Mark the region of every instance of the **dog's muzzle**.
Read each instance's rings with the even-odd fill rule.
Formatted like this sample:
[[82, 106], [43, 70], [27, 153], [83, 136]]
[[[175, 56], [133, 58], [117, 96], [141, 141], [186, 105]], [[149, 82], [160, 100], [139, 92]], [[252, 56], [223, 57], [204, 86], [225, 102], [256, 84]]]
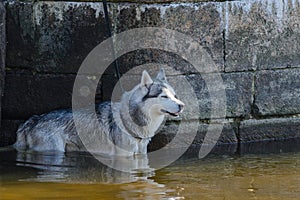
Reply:
[[176, 112], [172, 113], [174, 112], [170, 112], [164, 109], [161, 109], [161, 112], [166, 113], [170, 115], [175, 117], [179, 116], [180, 112], [181, 114], [184, 108], [184, 105], [183, 104], [179, 104], [178, 107], [179, 109], [178, 110], [180, 111]]

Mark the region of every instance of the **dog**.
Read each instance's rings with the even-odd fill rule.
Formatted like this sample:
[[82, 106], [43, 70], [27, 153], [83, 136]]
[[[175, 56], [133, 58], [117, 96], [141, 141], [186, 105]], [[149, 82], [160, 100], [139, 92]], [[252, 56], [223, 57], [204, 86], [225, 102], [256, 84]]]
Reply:
[[[151, 78], [147, 71], [143, 71], [140, 83], [131, 90], [122, 94], [120, 102], [105, 102], [98, 104], [93, 108], [87, 108], [76, 110], [59, 110], [38, 116], [33, 116], [18, 128], [17, 133], [17, 142], [12, 146], [18, 150], [45, 151], [58, 151], [62, 152], [75, 151], [93, 151], [100, 154], [111, 155], [119, 155], [124, 153], [120, 153], [119, 149], [125, 150], [126, 155], [147, 154], [147, 146], [150, 141], [164, 121], [167, 115], [173, 116], [177, 116], [184, 110], [184, 103], [178, 99], [173, 88], [169, 84], [165, 75], [165, 71], [161, 69], [154, 80]], [[78, 122], [75, 127], [74, 118], [75, 116]], [[90, 146], [90, 148], [85, 147]]]

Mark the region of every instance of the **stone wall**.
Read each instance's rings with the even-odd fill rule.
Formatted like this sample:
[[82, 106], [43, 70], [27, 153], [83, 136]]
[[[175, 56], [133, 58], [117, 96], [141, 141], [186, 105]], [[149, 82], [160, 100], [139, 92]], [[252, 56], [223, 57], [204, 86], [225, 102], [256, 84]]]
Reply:
[[[0, 2], [0, 127], [1, 125], [1, 112], [2, 98], [4, 85], [5, 71], [5, 54], [6, 50], [5, 27], [5, 8], [3, 2]], [[0, 137], [1, 140], [3, 138], [1, 137]], [[1, 145], [1, 141], [0, 143]]]
[[[193, 37], [208, 53], [217, 66], [219, 71], [202, 75], [188, 62], [177, 55], [159, 50], [149, 49], [132, 52], [117, 59], [122, 75], [136, 66], [154, 62], [169, 66], [177, 71], [167, 70], [167, 74], [174, 83], [183, 77], [191, 84], [198, 100], [199, 112], [184, 112], [182, 122], [186, 127], [195, 120], [200, 123], [198, 133], [194, 141], [195, 146], [202, 143], [207, 127], [220, 124], [225, 126], [218, 142], [235, 144], [233, 151], [237, 151], [241, 143], [252, 141], [277, 140], [299, 137], [300, 111], [300, 0], [208, 1], [167, 1], [162, 0], [128, 1], [114, 0], [109, 2], [109, 13], [114, 34], [135, 28], [148, 27], [161, 27], [171, 29]], [[70, 107], [73, 83], [77, 72], [83, 60], [93, 48], [107, 38], [107, 33], [101, 1], [94, 2], [84, 1], [69, 2], [51, 1], [6, 1], [7, 42], [5, 90], [2, 104], [3, 116], [2, 135], [6, 135], [6, 144], [12, 143], [15, 137], [14, 132], [20, 122], [35, 114], [41, 114], [56, 109]], [[226, 94], [227, 110], [225, 119], [212, 119], [210, 115], [212, 108], [210, 95], [204, 78], [218, 72], [223, 80]], [[116, 79], [112, 65], [100, 80], [97, 100], [102, 101], [110, 98]], [[172, 139], [178, 127], [178, 121], [169, 121], [167, 125], [153, 141], [151, 148], [155, 149]], [[92, 81], [89, 75], [81, 77]], [[180, 83], [174, 87], [180, 90]], [[133, 71], [133, 76], [139, 73]], [[148, 71], [156, 71], [152, 68]]]

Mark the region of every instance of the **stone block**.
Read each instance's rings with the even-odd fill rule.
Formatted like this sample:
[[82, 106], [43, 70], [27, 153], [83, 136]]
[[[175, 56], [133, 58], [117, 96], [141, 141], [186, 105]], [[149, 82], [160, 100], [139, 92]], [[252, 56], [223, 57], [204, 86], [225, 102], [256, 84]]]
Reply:
[[[253, 73], [227, 73], [225, 74], [221, 74], [222, 79], [223, 83], [217, 83], [214, 85], [224, 85], [225, 89], [226, 95], [227, 108], [226, 117], [249, 117], [251, 113], [251, 107], [253, 96], [252, 98], [252, 93]], [[186, 76], [198, 98], [199, 110], [200, 111], [199, 116], [200, 119], [211, 119], [211, 110], [212, 108], [211, 99], [207, 85], [204, 80], [200, 75], [190, 75]], [[213, 95], [218, 96], [220, 88], [209, 86], [213, 88], [211, 88], [211, 93], [216, 93]], [[204, 74], [201, 76], [211, 76], [208, 74]], [[218, 102], [221, 99], [217, 99]], [[210, 77], [205, 77], [208, 79]], [[219, 104], [215, 104], [219, 106]]]
[[[1, 118], [2, 98], [4, 85], [5, 71], [5, 65], [6, 47], [6, 24], [5, 20], [6, 16], [6, 11], [3, 2], [0, 2], [0, 121], [1, 123]], [[0, 126], [1, 128], [1, 124], [0, 122]]]
[[[197, 2], [207, 2], [207, 0], [109, 0], [106, 2], [115, 2], [117, 3], [122, 2], [139, 3], [144, 3], [149, 4], [154, 3], [152, 4], [163, 3], [170, 3], [179, 2], [177, 3], [190, 2], [194, 3]], [[77, 0], [80, 1], [84, 2], [87, 1], [98, 2], [102, 2], [102, 0]], [[219, 1], [221, 0], [210, 0], [212, 2]], [[34, 1], [32, 0], [26, 0], [29, 1]]]
[[[148, 66], [149, 64], [153, 63], [154, 65], [161, 66], [165, 65], [171, 67], [176, 71], [177, 71], [176, 74], [197, 73], [196, 69], [188, 62], [178, 55], [160, 50], [154, 49], [141, 49], [139, 50], [127, 53], [117, 59], [121, 74], [125, 74], [127, 73], [136, 67], [144, 65]], [[115, 74], [115, 69], [111, 66], [106, 70], [105, 74]], [[148, 70], [152, 71], [158, 67], [151, 67], [149, 66]]]
[[[222, 129], [220, 136], [218, 139], [216, 144], [218, 145], [223, 144], [236, 144], [238, 141], [236, 134], [234, 130], [236, 128], [234, 123], [232, 122], [227, 121], [221, 122], [215, 121], [211, 121], [209, 124], [205, 123], [200, 123], [200, 124], [197, 136], [195, 137], [194, 144], [198, 144], [199, 145], [203, 143], [204, 139], [207, 135], [208, 128], [212, 130], [211, 131], [210, 133], [212, 133], [215, 135], [219, 134], [218, 131], [221, 125], [223, 126]], [[211, 135], [210, 137], [214, 139], [213, 135], [212, 137]], [[212, 142], [214, 142], [213, 139]]]
[[[114, 89], [118, 90], [118, 98], [123, 93], [121, 89], [116, 85], [118, 81], [117, 77], [114, 75], [110, 75], [106, 74], [102, 76], [102, 84], [103, 100], [106, 101], [112, 100], [112, 97]], [[129, 90], [133, 88], [127, 88]], [[120, 100], [120, 98], [116, 99], [119, 100]]]
[[220, 72], [224, 70], [224, 46], [222, 30], [220, 27], [221, 25], [221, 19], [219, 11], [219, 7], [218, 3], [210, 3], [188, 4], [182, 4], [173, 5], [171, 4], [168, 6], [160, 8], [161, 17], [163, 18], [163, 26], [166, 28], [172, 29], [182, 33], [190, 36], [202, 46], [207, 52], [211, 57], [217, 66]]
[[296, 114], [300, 113], [300, 69], [290, 69], [271, 71], [270, 70], [258, 72], [256, 76], [255, 89], [255, 95], [254, 108], [255, 114], [260, 116], [269, 115], [287, 115]]
[[69, 73], [76, 73], [81, 64], [84, 59], [93, 48], [104, 40], [107, 36], [107, 32], [104, 21], [102, 3], [81, 2], [62, 2], [32, 1], [28, 2], [12, 1], [7, 3], [7, 40], [8, 44], [7, 51], [7, 66], [11, 68], [25, 68], [34, 72]]
[[300, 118], [298, 117], [296, 118], [279, 118], [267, 119], [257, 120], [253, 119], [242, 121], [240, 125], [239, 132], [240, 140], [242, 143], [247, 142], [258, 142], [266, 140], [280, 140], [300, 137]]
[[243, 155], [244, 154], [273, 154], [297, 152], [299, 152], [300, 140], [299, 136], [298, 138], [292, 138], [276, 140], [277, 141], [271, 140], [261, 141], [240, 143], [240, 147], [238, 153]]
[[151, 77], [155, 78], [157, 75], [160, 69], [164, 69], [166, 75], [168, 79], [173, 76], [184, 75], [179, 71], [175, 70], [172, 66], [168, 66], [167, 64], [153, 63], [149, 63], [141, 65], [140, 65], [131, 69], [124, 74], [126, 76], [134, 75], [139, 76], [141, 76], [143, 71], [145, 70], [149, 73]]
[[[210, 56], [217, 66], [217, 71], [223, 71], [223, 50], [222, 30], [220, 28], [221, 16], [218, 11], [219, 8], [217, 3], [176, 4], [133, 4], [121, 3], [119, 4], [111, 4], [110, 7], [112, 20], [115, 33], [118, 33], [135, 28], [152, 27], [160, 27], [174, 30], [191, 37], [203, 47], [204, 51]], [[198, 73], [198, 71], [188, 62], [184, 58], [177, 54], [155, 49], [148, 49], [132, 52], [120, 59], [121, 66], [127, 65], [131, 68], [135, 66], [151, 62], [156, 62], [162, 64], [166, 64], [183, 73]], [[179, 47], [174, 42], [174, 44], [178, 50], [189, 51], [189, 43]], [[164, 37], [158, 33], [156, 39], [158, 40]], [[123, 72], [129, 71], [125, 67]], [[211, 63], [203, 63], [204, 65]], [[115, 48], [118, 48], [117, 43]]]
[[[234, 129], [234, 125], [228, 121], [222, 122], [218, 122], [214, 121], [209, 124], [201, 122], [197, 123], [197, 121], [167, 121], [166, 123], [157, 134], [151, 141], [148, 148], [151, 151], [157, 150], [163, 147], [172, 141], [175, 137], [179, 137], [180, 142], [172, 144], [167, 148], [174, 148], [174, 149], [178, 148], [187, 147], [191, 148], [200, 147], [204, 142], [204, 138], [207, 137], [205, 140], [207, 145], [223, 145], [225, 144], [236, 145], [238, 141]], [[184, 135], [180, 132], [181, 136], [176, 136], [179, 131], [185, 130]], [[221, 132], [217, 132], [220, 130], [220, 125], [224, 126]], [[219, 133], [221, 137], [216, 137]], [[208, 127], [210, 131], [208, 136]], [[190, 127], [197, 127], [194, 129]], [[179, 129], [179, 126], [183, 127]]]
[[271, 69], [293, 67], [300, 67], [300, 62], [299, 58], [300, 54], [300, 20], [299, 16], [300, 12], [300, 6], [299, 1], [269, 0], [257, 0], [253, 1], [235, 1], [222, 3], [223, 15], [223, 21], [225, 33], [225, 49], [226, 53], [225, 58], [225, 71], [243, 71], [261, 69]]
[[[7, 62], [9, 67], [14, 68], [20, 67], [39, 72], [72, 73], [76, 73], [83, 60], [94, 47], [105, 39], [107, 35], [107, 31], [105, 27], [102, 4], [101, 2], [61, 2], [57, 1], [51, 2], [39, 2], [29, 1], [25, 2], [13, 1], [7, 4], [7, 25], [9, 34], [8, 41]], [[199, 42], [218, 65], [220, 70], [223, 70], [223, 49], [222, 34], [219, 28], [220, 22], [220, 16], [217, 10], [216, 4], [210, 3], [188, 4], [172, 4], [168, 5], [162, 4], [143, 4], [109, 3], [110, 18], [113, 26], [113, 30], [117, 33], [134, 28], [154, 26], [155, 27], [163, 27], [176, 30], [192, 37]], [[151, 49], [135, 51], [119, 59], [121, 71], [125, 72], [136, 65], [151, 62], [165, 63], [175, 68], [184, 72], [197, 72], [185, 59], [171, 53]], [[198, 20], [193, 20], [196, 16]]]
[[[72, 94], [75, 75], [49, 75], [34, 74], [36, 75], [28, 74], [12, 74], [8, 73], [5, 80], [6, 84], [3, 100], [3, 119], [26, 119], [33, 115], [46, 113], [53, 110], [59, 109], [70, 108], [72, 105]], [[92, 76], [80, 76], [87, 83], [84, 87], [80, 89], [82, 96], [79, 96], [79, 103], [82, 103], [82, 106], [88, 106], [84, 104], [86, 99], [92, 94], [90, 93], [92, 85], [96, 84]], [[101, 99], [101, 89], [100, 85], [97, 91], [96, 100]]]
[[25, 121], [21, 120], [2, 120], [1, 125], [1, 127], [0, 132], [1, 130], [0, 139], [0, 147], [1, 147], [13, 144], [16, 140], [16, 132], [20, 124], [21, 124]]

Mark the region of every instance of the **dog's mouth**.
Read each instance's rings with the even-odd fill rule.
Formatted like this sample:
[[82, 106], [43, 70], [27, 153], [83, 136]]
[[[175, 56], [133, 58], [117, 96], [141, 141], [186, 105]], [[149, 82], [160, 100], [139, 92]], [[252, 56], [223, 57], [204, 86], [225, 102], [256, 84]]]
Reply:
[[175, 117], [179, 116], [179, 114], [183, 111], [181, 110], [178, 112], [173, 113], [163, 109], [161, 109], [161, 112], [166, 113], [170, 115]]

